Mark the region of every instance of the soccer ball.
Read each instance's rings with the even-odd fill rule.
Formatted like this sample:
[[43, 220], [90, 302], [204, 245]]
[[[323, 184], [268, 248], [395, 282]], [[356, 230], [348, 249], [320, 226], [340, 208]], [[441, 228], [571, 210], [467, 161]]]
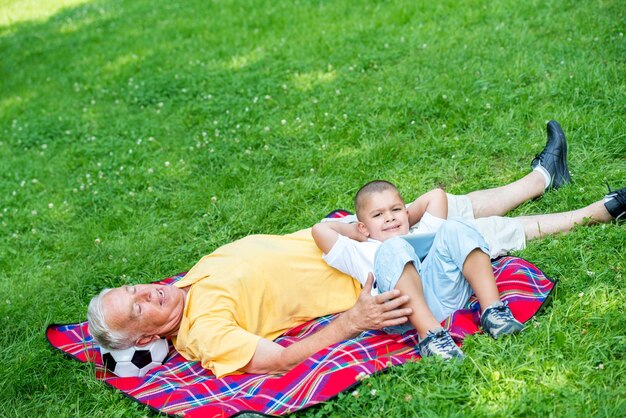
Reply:
[[169, 352], [168, 343], [166, 339], [159, 339], [143, 346], [136, 346], [121, 350], [109, 350], [103, 347], [99, 347], [105, 368], [120, 377], [142, 377], [150, 370], [163, 364]]

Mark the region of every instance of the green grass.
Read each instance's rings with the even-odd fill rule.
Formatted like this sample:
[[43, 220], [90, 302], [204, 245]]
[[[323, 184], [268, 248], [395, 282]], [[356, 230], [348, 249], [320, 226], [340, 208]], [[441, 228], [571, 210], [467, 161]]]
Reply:
[[[456, 194], [513, 181], [528, 171], [530, 159], [543, 147], [545, 120], [558, 119], [568, 135], [573, 184], [517, 209], [514, 214], [569, 210], [598, 199], [605, 191], [604, 181], [621, 188], [626, 178], [626, 38], [626, 1], [467, 1], [237, 1], [52, 1], [0, 0], [0, 320], [0, 416], [144, 416], [150, 412], [96, 381], [92, 367], [70, 361], [49, 348], [43, 335], [47, 323], [83, 321], [88, 300], [103, 287], [155, 280], [190, 268], [199, 258], [220, 245], [251, 233], [282, 233], [309, 226], [334, 207], [350, 207], [353, 192], [367, 180], [383, 177], [399, 184], [407, 200], [438, 185]], [[531, 242], [521, 254], [561, 281], [551, 306], [520, 337], [498, 341], [481, 336], [469, 338], [464, 349], [469, 358], [461, 366], [423, 360], [371, 378], [358, 387], [359, 397], [349, 394], [300, 414], [304, 416], [516, 415], [617, 416], [626, 415], [626, 297], [626, 228], [613, 224]]]

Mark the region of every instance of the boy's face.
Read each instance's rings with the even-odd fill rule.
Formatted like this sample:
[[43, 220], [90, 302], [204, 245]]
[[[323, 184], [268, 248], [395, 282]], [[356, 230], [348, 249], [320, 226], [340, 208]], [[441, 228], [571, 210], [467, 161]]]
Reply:
[[406, 235], [409, 231], [409, 223], [408, 212], [404, 202], [396, 190], [386, 190], [385, 191], [372, 193], [366, 197], [362, 208], [359, 212], [359, 228], [362, 233], [373, 239], [381, 241], [397, 236]]

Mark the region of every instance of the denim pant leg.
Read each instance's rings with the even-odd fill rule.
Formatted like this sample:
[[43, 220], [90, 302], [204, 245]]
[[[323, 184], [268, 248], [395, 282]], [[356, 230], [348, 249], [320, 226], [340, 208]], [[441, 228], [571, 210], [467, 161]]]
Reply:
[[[412, 246], [405, 240], [400, 237], [396, 237], [385, 241], [381, 244], [376, 253], [374, 263], [374, 270], [375, 284], [379, 292], [383, 293], [394, 289], [407, 263], [412, 262], [418, 272], [421, 270], [421, 263]], [[388, 333], [401, 334], [413, 328], [409, 322], [401, 325], [383, 328], [383, 330]]]
[[463, 307], [473, 292], [471, 287], [461, 272], [467, 256], [475, 249], [479, 249], [489, 256], [489, 248], [483, 237], [472, 223], [459, 218], [455, 218], [445, 222], [437, 233], [432, 248], [422, 264], [421, 277], [426, 301], [436, 319], [442, 321], [455, 311]]

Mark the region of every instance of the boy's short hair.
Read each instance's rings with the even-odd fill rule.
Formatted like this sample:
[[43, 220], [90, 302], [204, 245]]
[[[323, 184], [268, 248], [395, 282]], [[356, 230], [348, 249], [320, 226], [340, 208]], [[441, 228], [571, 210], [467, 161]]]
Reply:
[[401, 198], [401, 195], [397, 187], [392, 183], [388, 181], [384, 180], [374, 180], [367, 183], [360, 188], [357, 192], [354, 199], [354, 205], [357, 218], [359, 218], [359, 214], [363, 207], [367, 198], [374, 193], [379, 193], [388, 190], [396, 191]]

